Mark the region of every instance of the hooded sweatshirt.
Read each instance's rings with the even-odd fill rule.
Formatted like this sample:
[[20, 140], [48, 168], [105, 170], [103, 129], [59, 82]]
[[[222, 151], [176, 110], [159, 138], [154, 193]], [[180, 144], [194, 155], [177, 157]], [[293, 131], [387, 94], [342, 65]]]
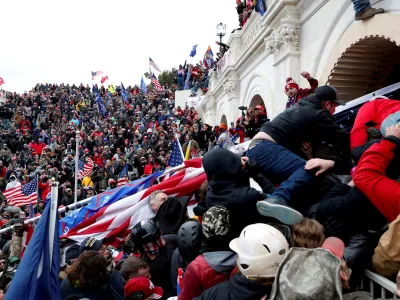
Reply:
[[208, 208], [217, 205], [223, 206], [227, 208], [230, 214], [230, 226], [231, 224], [230, 234], [233, 238], [239, 236], [242, 229], [246, 226], [252, 224], [257, 223], [258, 219], [262, 220], [261, 215], [257, 212], [256, 205], [257, 201], [265, 199], [264, 194], [249, 186], [249, 177], [242, 169], [242, 164], [239, 156], [226, 149], [218, 148], [206, 153], [202, 160], [204, 169], [207, 176], [209, 188], [207, 193], [206, 200], [198, 205], [194, 210], [196, 215], [201, 216], [206, 212]]

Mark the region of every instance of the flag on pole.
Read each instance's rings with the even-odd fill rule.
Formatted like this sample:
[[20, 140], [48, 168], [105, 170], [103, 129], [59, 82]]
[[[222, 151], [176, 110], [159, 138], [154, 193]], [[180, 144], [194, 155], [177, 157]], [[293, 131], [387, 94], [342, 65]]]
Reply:
[[89, 157], [87, 157], [87, 161], [86, 163], [80, 159], [79, 158], [78, 163], [79, 173], [78, 178], [82, 179], [83, 178], [92, 174], [93, 170], [94, 164], [93, 160]]
[[101, 82], [103, 85], [104, 82], [108, 80], [108, 76], [105, 76], [101, 78]]
[[127, 177], [128, 179], [128, 164], [125, 164], [119, 174], [117, 183], [117, 187], [127, 184], [128, 182]]
[[194, 57], [195, 56], [197, 52], [196, 52], [198, 45], [194, 45], [192, 48], [191, 52], [190, 53], [190, 57]]
[[[173, 176], [157, 185], [152, 186], [135, 194], [103, 207], [94, 214], [70, 230], [60, 238], [68, 238], [81, 243], [88, 235], [97, 239], [106, 238], [108, 243], [119, 246], [134, 225], [143, 220], [151, 218], [154, 214], [149, 207], [148, 200], [151, 193], [157, 190], [161, 190], [168, 195], [177, 197], [184, 196], [189, 196], [199, 189], [201, 185], [207, 178], [203, 168], [199, 167], [196, 168], [188, 167], [184, 170], [179, 172]], [[200, 161], [190, 162], [194, 165], [201, 165], [201, 159], [197, 159]]]
[[27, 184], [22, 185], [9, 189], [3, 192], [8, 204], [12, 206], [17, 206], [19, 207], [25, 205], [29, 205], [32, 201], [32, 204], [36, 204], [38, 195], [37, 190], [37, 186], [38, 182], [36, 176], [32, 181], [27, 183]]
[[253, 1], [255, 9], [258, 13], [259, 12], [263, 17], [266, 11], [266, 7], [264, 1], [265, 0], [255, 0]]
[[180, 165], [183, 164], [184, 160], [183, 152], [180, 144], [178, 140], [179, 139], [175, 139], [173, 146], [173, 149], [170, 157], [168, 161], [168, 166], [171, 167], [175, 167]]
[[124, 86], [122, 82], [121, 83], [121, 94], [124, 102], [128, 102], [129, 101], [128, 96], [128, 95]]
[[0, 77], [0, 85], [4, 84], [5, 83], [3, 79], [3, 78]]
[[93, 91], [95, 95], [95, 100], [98, 106], [99, 114], [100, 112], [102, 116], [105, 117], [107, 116], [107, 111], [104, 104], [101, 99], [100, 93], [99, 93], [97, 88], [95, 87], [97, 86], [93, 86]]
[[151, 83], [155, 85], [157, 91], [161, 91], [163, 90], [161, 86], [154, 73], [153, 73], [151, 77]]
[[151, 58], [149, 56], [149, 65], [153, 67], [156, 71], [161, 72], [161, 70], [159, 68]]
[[165, 171], [161, 171], [144, 178], [139, 179], [122, 186], [99, 194], [91, 198], [90, 202], [88, 205], [76, 210], [69, 212], [67, 216], [60, 220], [60, 236], [68, 233], [72, 229], [85, 220], [93, 215], [102, 208], [120, 200], [150, 187], [158, 177], [162, 176]]
[[148, 93], [147, 92], [147, 88], [143, 78], [143, 77], [142, 75], [141, 82], [141, 89], [144, 94]]
[[95, 72], [91, 72], [92, 76], [92, 80], [94, 80], [96, 76], [103, 74], [103, 72], [101, 71], [97, 71]]
[[205, 54], [209, 54], [212, 58], [214, 56], [210, 45], [209, 45]]
[[24, 299], [27, 300], [61, 300], [60, 293], [59, 271], [60, 265], [60, 252], [58, 228], [58, 210], [55, 196], [46, 207], [39, 221], [31, 238], [28, 246], [23, 256], [20, 264], [5, 296], [6, 300]]

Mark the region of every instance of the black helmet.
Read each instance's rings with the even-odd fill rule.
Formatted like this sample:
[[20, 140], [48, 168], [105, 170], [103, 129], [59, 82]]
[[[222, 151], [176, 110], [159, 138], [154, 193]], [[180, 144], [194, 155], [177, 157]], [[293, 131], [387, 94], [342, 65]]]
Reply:
[[188, 221], [181, 225], [178, 232], [178, 239], [177, 241], [179, 253], [180, 253], [182, 257], [186, 262], [190, 262], [196, 258], [199, 254], [200, 249], [202, 242], [202, 227], [200, 223], [196, 221]]
[[156, 221], [152, 220], [145, 220], [136, 224], [131, 231], [131, 238], [136, 248], [141, 252], [143, 252], [143, 250], [142, 246], [146, 243], [152, 242], [156, 242], [159, 237], [161, 236], [161, 232]]

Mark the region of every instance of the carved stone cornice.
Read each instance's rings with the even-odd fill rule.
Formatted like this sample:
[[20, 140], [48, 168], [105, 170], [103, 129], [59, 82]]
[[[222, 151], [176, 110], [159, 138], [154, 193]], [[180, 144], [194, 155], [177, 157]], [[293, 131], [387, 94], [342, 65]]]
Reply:
[[229, 80], [223, 84], [224, 91], [228, 94], [228, 98], [239, 97], [239, 92], [240, 86], [239, 81]]

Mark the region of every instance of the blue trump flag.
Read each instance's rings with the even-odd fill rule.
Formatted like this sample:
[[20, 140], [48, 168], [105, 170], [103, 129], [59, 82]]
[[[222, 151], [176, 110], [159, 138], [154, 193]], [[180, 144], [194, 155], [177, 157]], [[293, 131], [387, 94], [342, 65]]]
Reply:
[[143, 78], [142, 76], [141, 81], [141, 86], [140, 86], [143, 93], [147, 93], [147, 88]]
[[138, 179], [127, 184], [108, 191], [106, 191], [91, 198], [88, 205], [77, 210], [71, 211], [67, 216], [60, 220], [59, 232], [60, 236], [68, 233], [68, 231], [79, 224], [85, 219], [90, 217], [103, 207], [109, 205], [149, 187], [153, 184], [154, 180], [161, 176], [165, 171], [161, 171], [151, 175], [147, 177]]
[[124, 176], [128, 176], [128, 164], [125, 164], [121, 170], [119, 174], [119, 178], [124, 178]]
[[96, 86], [93, 86], [93, 94], [94, 92], [96, 102], [97, 102], [99, 114], [100, 112], [102, 116], [105, 117], [107, 116], [107, 111], [104, 105], [104, 104], [101, 99], [100, 94]]
[[124, 86], [122, 82], [121, 83], [121, 94], [124, 101], [124, 102], [128, 102], [128, 95]]
[[266, 11], [266, 7], [264, 3], [264, 0], [256, 0], [255, 9], [258, 13], [259, 12], [263, 17]]
[[58, 210], [56, 201], [51, 201], [46, 207], [37, 225], [19, 266], [4, 299], [11, 300], [19, 299], [30, 300], [61, 300], [59, 285], [60, 251], [58, 229], [59, 225], [58, 220]]
[[197, 52], [196, 53], [197, 47], [199, 45], [194, 45], [192, 48], [191, 52], [190, 53], [190, 57], [194, 57], [195, 56]]

